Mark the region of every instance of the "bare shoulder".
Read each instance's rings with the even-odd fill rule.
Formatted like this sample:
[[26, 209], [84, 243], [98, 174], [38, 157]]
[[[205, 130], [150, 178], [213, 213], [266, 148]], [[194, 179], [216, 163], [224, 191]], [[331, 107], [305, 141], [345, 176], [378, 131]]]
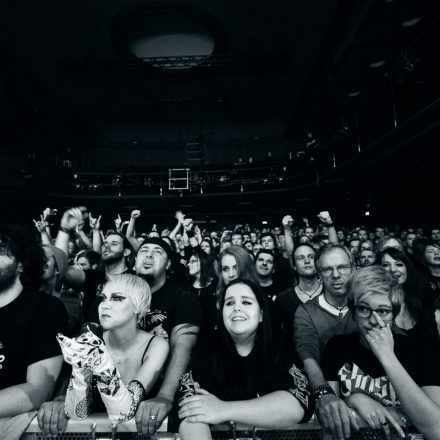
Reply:
[[151, 333], [143, 331], [142, 337], [144, 341], [143, 345], [146, 349], [148, 347], [147, 351], [144, 353], [143, 360], [153, 355], [156, 356], [158, 352], [163, 352], [168, 353], [169, 349], [169, 345], [168, 340], [160, 336], [154, 335]]

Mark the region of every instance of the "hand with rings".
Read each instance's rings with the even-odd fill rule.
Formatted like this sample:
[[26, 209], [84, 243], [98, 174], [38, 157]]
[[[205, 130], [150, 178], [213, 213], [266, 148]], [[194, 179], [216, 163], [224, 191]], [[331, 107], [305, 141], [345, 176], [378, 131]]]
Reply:
[[391, 439], [390, 425], [394, 428], [403, 439], [405, 437], [404, 433], [398, 421], [399, 417], [394, 412], [392, 408], [386, 408], [376, 401], [363, 393], [354, 393], [349, 398], [349, 405], [356, 410], [359, 416], [367, 423], [370, 428], [377, 429], [382, 429], [388, 439]]
[[160, 397], [156, 397], [156, 398], [144, 401], [140, 404], [135, 417], [136, 424], [138, 433], [146, 435], [154, 436], [160, 427], [170, 411], [172, 407], [172, 400]]

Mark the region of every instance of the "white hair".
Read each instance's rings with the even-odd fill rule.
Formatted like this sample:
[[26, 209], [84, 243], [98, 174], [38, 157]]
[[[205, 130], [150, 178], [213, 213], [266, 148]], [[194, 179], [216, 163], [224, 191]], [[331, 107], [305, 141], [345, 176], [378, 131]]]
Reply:
[[109, 280], [104, 284], [103, 292], [111, 286], [119, 292], [126, 294], [130, 301], [133, 308], [133, 312], [137, 315], [137, 320], [139, 323], [150, 309], [151, 299], [151, 293], [149, 285], [146, 281], [138, 276], [129, 274], [119, 274], [117, 275], [110, 275]]

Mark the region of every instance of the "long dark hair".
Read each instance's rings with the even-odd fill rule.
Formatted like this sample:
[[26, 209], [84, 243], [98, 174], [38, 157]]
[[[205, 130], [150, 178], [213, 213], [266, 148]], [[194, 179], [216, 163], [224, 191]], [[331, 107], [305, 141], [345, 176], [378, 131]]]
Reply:
[[407, 279], [402, 285], [403, 290], [405, 295], [404, 300], [406, 306], [412, 318], [416, 321], [418, 320], [425, 300], [428, 292], [426, 282], [424, 282], [423, 277], [415, 270], [413, 265], [405, 253], [395, 248], [386, 248], [381, 252], [379, 253], [376, 261], [381, 264], [383, 259], [386, 254], [395, 260], [402, 262], [406, 266], [407, 274]]
[[420, 318], [415, 327], [415, 335], [423, 338], [427, 338], [432, 341], [438, 346], [440, 346], [440, 336], [435, 316], [435, 312], [440, 309], [440, 296], [436, 295], [431, 295], [430, 300], [426, 301], [426, 305], [423, 311], [420, 316]]
[[207, 286], [210, 282], [214, 276], [213, 266], [213, 262], [212, 258], [207, 253], [200, 249], [193, 248], [191, 252], [190, 256], [194, 256], [199, 259], [200, 267], [200, 285], [202, 288]]
[[[244, 279], [239, 278], [234, 280], [222, 289], [219, 300], [220, 309], [218, 312], [220, 315], [218, 320], [219, 324], [218, 330], [219, 338], [222, 350], [215, 349], [219, 356], [216, 356], [216, 365], [218, 377], [223, 378], [228, 384], [233, 382], [236, 375], [236, 366], [232, 361], [237, 355], [237, 351], [231, 336], [225, 327], [222, 314], [227, 290], [232, 286], [242, 284], [248, 286], [254, 294], [262, 312], [263, 318], [258, 327], [253, 348], [249, 356], [252, 357], [252, 361], [256, 368], [246, 376], [246, 383], [238, 385], [246, 391], [252, 389], [259, 383], [268, 380], [274, 359], [274, 343], [269, 308], [265, 295], [261, 288], [254, 282]], [[222, 355], [226, 352], [227, 356]]]

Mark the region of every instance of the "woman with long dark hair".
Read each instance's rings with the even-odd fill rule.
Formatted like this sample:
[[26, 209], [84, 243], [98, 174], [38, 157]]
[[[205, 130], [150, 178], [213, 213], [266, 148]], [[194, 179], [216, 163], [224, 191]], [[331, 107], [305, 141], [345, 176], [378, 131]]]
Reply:
[[396, 324], [404, 330], [408, 330], [414, 327], [422, 313], [426, 301], [429, 295], [429, 287], [424, 279], [414, 268], [411, 262], [405, 253], [395, 248], [387, 248], [378, 254], [377, 260], [386, 270], [390, 272], [402, 287], [404, 294], [403, 303], [399, 314], [396, 318]]
[[199, 346], [190, 363], [189, 370], [182, 378], [179, 393], [180, 402], [179, 416], [182, 420], [179, 430], [182, 439], [211, 439], [209, 424], [221, 423], [229, 420], [248, 425], [271, 429], [280, 429], [292, 426], [306, 417], [309, 401], [308, 380], [300, 369], [301, 363], [292, 348], [282, 338], [273, 338], [269, 312], [264, 293], [254, 282], [237, 279], [232, 281], [222, 290], [219, 300], [221, 317], [218, 330], [210, 340]]
[[211, 257], [202, 250], [198, 248], [192, 248], [188, 262], [188, 273], [191, 280], [191, 285], [190, 290], [199, 298], [200, 306], [201, 304], [205, 325], [204, 330], [211, 331], [216, 328], [217, 324], [216, 293], [216, 283], [213, 271], [213, 262]]

